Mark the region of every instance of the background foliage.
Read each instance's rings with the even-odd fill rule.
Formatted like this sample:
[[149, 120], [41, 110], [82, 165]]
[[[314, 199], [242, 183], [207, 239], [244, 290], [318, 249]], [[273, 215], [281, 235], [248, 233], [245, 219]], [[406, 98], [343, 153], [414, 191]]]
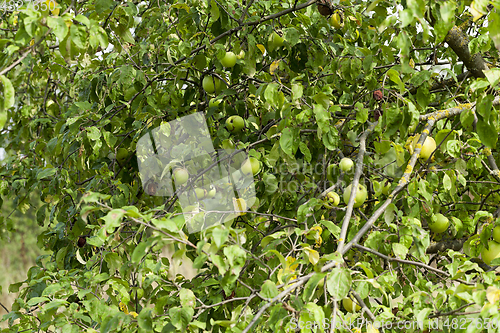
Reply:
[[[436, 319], [443, 332], [484, 332], [487, 321], [498, 322], [500, 291], [495, 270], [480, 259], [498, 219], [500, 172], [498, 168], [498, 50], [500, 46], [500, 4], [496, 1], [319, 1], [178, 1], [128, 1], [96, 0], [31, 3], [9, 2], [0, 22], [0, 119], [2, 144], [7, 151], [1, 171], [0, 194], [10, 197], [21, 211], [35, 205], [37, 224], [45, 227], [36, 240], [46, 254], [39, 256], [24, 280], [11, 285], [8, 292], [19, 293], [3, 320], [11, 327], [5, 331], [172, 332], [269, 332], [293, 330], [302, 322], [301, 332], [325, 331], [325, 327], [311, 328], [311, 323], [350, 323], [357, 318], [395, 323], [405, 320], [419, 321], [419, 327], [404, 331], [432, 330]], [[161, 124], [194, 112], [204, 112], [216, 148], [234, 145], [262, 161], [264, 170], [255, 177], [259, 204], [230, 224], [187, 235], [177, 199], [145, 195], [139, 177], [135, 152], [137, 140]], [[341, 193], [351, 183], [355, 189], [360, 182], [368, 188], [368, 200], [359, 209], [341, 202], [340, 207], [326, 207], [323, 197], [330, 191]], [[224, 102], [212, 108], [201, 83], [205, 76], [214, 76], [226, 82], [219, 96]], [[449, 218], [450, 227], [442, 234], [430, 233], [429, 226], [438, 212]], [[230, 115], [243, 116], [246, 126], [242, 133], [232, 134], [223, 125]], [[419, 159], [420, 146], [429, 134], [438, 145], [431, 159]], [[224, 69], [220, 61], [228, 50], [239, 56], [236, 66]], [[336, 165], [344, 155], [356, 161], [353, 171], [343, 173]], [[340, 304], [348, 296], [363, 308], [351, 314]], [[14, 216], [2, 213], [0, 233], [15, 223]], [[374, 332], [378, 329], [363, 323], [342, 330]], [[29, 194], [39, 192], [42, 203], [38, 208]], [[269, 39], [275, 32], [284, 39], [283, 45]], [[127, 150], [126, 158], [115, 158], [120, 147]], [[413, 144], [413, 134], [423, 134]]]

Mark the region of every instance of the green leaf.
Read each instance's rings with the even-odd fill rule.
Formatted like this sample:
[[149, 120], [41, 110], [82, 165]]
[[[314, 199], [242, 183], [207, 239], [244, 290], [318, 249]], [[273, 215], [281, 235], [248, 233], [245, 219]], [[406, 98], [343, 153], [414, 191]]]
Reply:
[[346, 269], [338, 267], [334, 267], [329, 274], [327, 280], [327, 288], [328, 292], [332, 295], [333, 299], [339, 301], [346, 297], [349, 291], [352, 284], [352, 280], [350, 274]]
[[11, 82], [6, 76], [2, 75], [0, 75], [0, 79], [2, 83], [3, 87], [3, 110], [4, 110], [8, 109], [14, 105], [15, 101], [15, 92], [13, 86]]
[[269, 83], [271, 84], [268, 84], [265, 90], [264, 95], [266, 102], [267, 102], [273, 106], [276, 107], [278, 106], [278, 84], [274, 83]]
[[64, 39], [68, 33], [69, 30], [63, 18], [61, 17], [55, 17], [51, 16], [47, 18], [47, 25], [51, 28], [52, 28], [54, 33], [56, 36], [60, 41], [64, 40]]
[[172, 321], [172, 323], [177, 329], [182, 330], [184, 331], [187, 327], [189, 323], [192, 319], [194, 313], [194, 309], [190, 307], [186, 307], [178, 308], [180, 307], [175, 307], [170, 309], [169, 309], [168, 313]]
[[280, 146], [285, 153], [286, 154], [290, 156], [294, 156], [297, 150], [300, 141], [298, 139], [298, 135], [299, 129], [285, 128], [282, 133], [281, 137], [280, 138]]
[[97, 0], [95, 4], [95, 9], [97, 13], [99, 15], [108, 10], [110, 10], [114, 3], [114, 1], [110, 0]]
[[194, 308], [196, 305], [196, 298], [192, 290], [182, 288], [179, 293], [179, 296], [182, 307], [189, 307]]
[[297, 29], [292, 27], [284, 29], [283, 30], [284, 34], [284, 38], [288, 43], [290, 46], [291, 47], [292, 47], [298, 43], [300, 42], [300, 35]]
[[270, 280], [266, 280], [262, 286], [260, 293], [262, 296], [268, 299], [271, 299], [275, 297], [279, 294], [279, 292], [274, 282]]
[[493, 133], [497, 133], [494, 127], [492, 126], [488, 123], [481, 119], [479, 119], [477, 123], [476, 130], [477, 128], [477, 133], [482, 143], [487, 147], [491, 149], [496, 147], [496, 144], [498, 139], [498, 135], [490, 135]]
[[70, 34], [71, 40], [74, 44], [77, 47], [81, 50], [83, 50], [86, 48], [86, 44], [87, 34], [85, 28], [85, 27], [74, 24], [70, 26]]
[[397, 71], [393, 69], [390, 69], [386, 74], [391, 80], [392, 81], [398, 85], [399, 89], [400, 94], [404, 93], [405, 89], [404, 83], [401, 80]]
[[212, 234], [216, 246], [219, 248], [228, 240], [229, 234], [229, 230], [226, 228], [222, 226], [217, 226], [213, 229]]
[[327, 273], [317, 273], [312, 276], [308, 281], [305, 286], [304, 291], [302, 295], [302, 298], [304, 302], [309, 302], [312, 298], [314, 295], [314, 293], [318, 284], [321, 280], [325, 278], [326, 274]]
[[41, 170], [41, 171], [37, 173], [37, 180], [39, 180], [51, 177], [52, 176], [57, 173], [57, 169], [55, 168], [46, 168], [48, 169]]
[[49, 298], [45, 297], [32, 297], [27, 303], [27, 305], [31, 307], [40, 303], [45, 302], [49, 300]]
[[108, 233], [110, 233], [114, 231], [114, 229], [120, 226], [122, 219], [126, 212], [125, 210], [121, 209], [113, 209], [104, 217], [100, 218], [105, 221], [105, 228]]
[[142, 259], [147, 253], [150, 247], [150, 244], [147, 242], [140, 242], [135, 248], [132, 254], [131, 261], [134, 263], [139, 263]]

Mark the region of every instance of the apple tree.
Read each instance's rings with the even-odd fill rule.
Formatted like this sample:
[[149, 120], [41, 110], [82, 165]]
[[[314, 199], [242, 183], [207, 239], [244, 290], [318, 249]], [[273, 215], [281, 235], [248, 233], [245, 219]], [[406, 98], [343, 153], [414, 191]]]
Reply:
[[[6, 153], [2, 162], [0, 189], [22, 211], [31, 206], [30, 193], [37, 193], [43, 202], [35, 217], [44, 230], [38, 237], [38, 246], [51, 253], [38, 257], [24, 280], [10, 286], [9, 291], [18, 295], [13, 304], [1, 304], [10, 312], [2, 318], [9, 332], [33, 331], [62, 332], [329, 332], [470, 332], [494, 332], [499, 324], [500, 285], [495, 270], [500, 263], [500, 223], [500, 171], [498, 167], [500, 10], [499, 1], [475, 1], [247, 0], [113, 1], [21, 1], [1, 2], [0, 41], [0, 138]], [[198, 112], [204, 115], [214, 148], [243, 152], [251, 158], [244, 167], [255, 179], [256, 201], [248, 206], [243, 198], [235, 198], [236, 219], [189, 234], [177, 190], [174, 196], [158, 195], [157, 183], [142, 183], [138, 141], [169, 122]], [[189, 185], [209, 169], [183, 169], [186, 161], [179, 161], [175, 178]], [[11, 216], [1, 216], [0, 230], [16, 228]], [[195, 153], [200, 146], [165, 147]], [[344, 157], [354, 161], [338, 167]], [[201, 190], [198, 197], [216, 194]]]

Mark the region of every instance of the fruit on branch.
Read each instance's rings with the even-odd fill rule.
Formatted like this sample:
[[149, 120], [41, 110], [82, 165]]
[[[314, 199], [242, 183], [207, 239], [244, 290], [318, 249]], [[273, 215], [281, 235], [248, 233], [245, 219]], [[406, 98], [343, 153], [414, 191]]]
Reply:
[[259, 160], [253, 157], [249, 157], [248, 159], [243, 162], [241, 166], [241, 170], [245, 175], [249, 175], [251, 174], [255, 176], [256, 175], [260, 172], [261, 168], [261, 164]]
[[484, 248], [481, 252], [481, 257], [484, 262], [489, 265], [493, 260], [500, 257], [500, 244], [494, 241], [489, 241], [488, 244], [488, 249]]
[[347, 172], [351, 170], [354, 164], [354, 162], [349, 158], [342, 158], [339, 164], [340, 169], [344, 172]]
[[122, 164], [126, 161], [129, 156], [129, 153], [127, 149], [125, 148], [119, 148], [116, 154], [116, 160], [121, 164]]
[[497, 227], [494, 227], [492, 231], [492, 235], [495, 242], [500, 243], [500, 226], [495, 226]]
[[196, 198], [200, 200], [205, 198], [207, 195], [207, 191], [205, 189], [199, 188], [195, 188], [194, 191], [196, 195]]
[[[420, 159], [426, 160], [430, 157], [432, 153], [436, 148], [436, 143], [434, 139], [432, 137], [428, 136], [425, 140], [423, 145], [422, 146], [419, 156]], [[420, 137], [420, 134], [413, 139], [412, 148], [410, 151], [412, 154], [416, 147], [417, 143]]]
[[[364, 185], [358, 184], [358, 187], [356, 192], [355, 201], [353, 207], [357, 208], [363, 205], [367, 198], [368, 194], [366, 187]], [[345, 189], [343, 193], [343, 199], [345, 204], [347, 205], [349, 201], [351, 194], [351, 192], [352, 184], [345, 188]]]
[[273, 32], [269, 37], [268, 40], [268, 47], [269, 51], [272, 51], [276, 49], [277, 48], [282, 46], [284, 42], [284, 39], [274, 31]]
[[330, 25], [335, 28], [337, 29], [341, 29], [344, 25], [344, 22], [343, 17], [341, 12], [337, 10], [331, 16], [329, 20]]
[[449, 219], [442, 214], [438, 213], [439, 214], [433, 214], [431, 218], [431, 223], [430, 221], [429, 226], [430, 230], [436, 233], [441, 233], [447, 230], [447, 229], [449, 225], [450, 224]]
[[214, 107], [219, 106], [222, 101], [222, 99], [212, 98], [211, 98], [209, 102], [209, 107]]
[[237, 58], [235, 54], [232, 52], [226, 52], [225, 56], [224, 57], [221, 61], [221, 63], [224, 67], [229, 68], [234, 67], [236, 63]]
[[208, 198], [214, 198], [216, 194], [216, 188], [212, 185], [206, 196]]
[[244, 127], [244, 121], [242, 117], [234, 115], [235, 116], [230, 116], [226, 121], [226, 127], [230, 132], [235, 133], [241, 131]]
[[330, 0], [319, 0], [317, 3], [317, 8], [319, 13], [323, 16], [327, 17], [333, 13], [332, 5], [331, 4]]
[[332, 206], [338, 206], [340, 199], [339, 195], [335, 192], [331, 191], [332, 192], [327, 193], [327, 198], [330, 203], [334, 205]]
[[345, 310], [352, 313], [359, 311], [361, 308], [360, 306], [355, 303], [348, 297], [342, 299], [342, 304]]
[[239, 199], [233, 198], [233, 202], [234, 210], [237, 211], [241, 211], [244, 213], [239, 213], [239, 215], [244, 215], [247, 209], [247, 205], [245, 200], [242, 198], [237, 198]]
[[383, 96], [383, 92], [380, 90], [375, 90], [373, 93], [373, 98], [377, 101], [378, 101], [382, 100]]
[[188, 180], [189, 179], [189, 175], [188, 171], [184, 168], [178, 168], [174, 170], [173, 175], [173, 176], [175, 183], [177, 186], [185, 184]]
[[203, 89], [209, 94], [213, 94], [214, 93], [219, 94], [222, 84], [221, 80], [215, 77], [209, 76], [205, 76], [202, 82]]

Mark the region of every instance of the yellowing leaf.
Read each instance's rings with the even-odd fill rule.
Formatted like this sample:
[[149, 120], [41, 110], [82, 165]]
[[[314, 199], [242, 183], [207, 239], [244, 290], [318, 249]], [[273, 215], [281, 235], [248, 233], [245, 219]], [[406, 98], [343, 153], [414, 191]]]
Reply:
[[126, 314], [129, 314], [127, 305], [124, 303], [120, 301], [119, 306], [120, 310]]
[[137, 313], [132, 311], [132, 312], [129, 313], [129, 316], [130, 314], [133, 318], [137, 318], [138, 316], [138, 314]]
[[257, 46], [262, 53], [263, 54], [264, 54], [266, 50], [265, 49], [264, 45], [260, 44], [255, 45]]
[[379, 333], [379, 330], [373, 327], [371, 323], [370, 322], [367, 326], [367, 331], [365, 332], [370, 333]]
[[490, 286], [487, 288], [486, 297], [491, 304], [495, 304], [500, 298], [500, 289], [497, 288], [493, 286]]
[[298, 263], [293, 264], [296, 260], [295, 258], [290, 256], [286, 258], [286, 267], [285, 269], [289, 271], [295, 271], [298, 266]]
[[270, 73], [273, 74], [274, 74], [274, 73], [279, 66], [279, 64], [280, 60], [276, 60], [278, 61], [273, 61], [271, 65], [270, 66]]
[[315, 265], [318, 263], [319, 259], [319, 253], [315, 250], [312, 249], [308, 247], [305, 247], [304, 249], [308, 256], [308, 258], [311, 264]]

